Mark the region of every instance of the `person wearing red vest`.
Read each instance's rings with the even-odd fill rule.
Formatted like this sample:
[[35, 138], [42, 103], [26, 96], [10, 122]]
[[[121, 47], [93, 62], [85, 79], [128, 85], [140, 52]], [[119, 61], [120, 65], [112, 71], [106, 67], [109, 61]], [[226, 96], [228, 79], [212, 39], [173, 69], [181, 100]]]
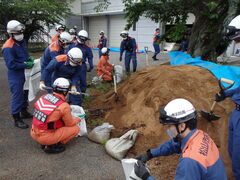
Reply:
[[153, 44], [155, 52], [153, 57], [152, 57], [154, 61], [158, 60], [160, 60], [156, 58], [157, 54], [161, 53], [160, 52], [160, 49], [159, 42], [158, 42], [160, 38], [160, 29], [158, 28], [156, 28], [153, 40]]
[[160, 109], [160, 123], [167, 125], [167, 133], [170, 137], [172, 139], [162, 144], [157, 148], [148, 150], [147, 152], [136, 157], [139, 161], [134, 167], [135, 174], [139, 177], [144, 180], [153, 180], [153, 178], [149, 173], [144, 164], [149, 160], [155, 157], [164, 156], [168, 156], [174, 154], [180, 154], [180, 158], [178, 166], [176, 171], [175, 180], [226, 180], [227, 178], [226, 173], [223, 162], [217, 147], [213, 140], [212, 140], [208, 134], [200, 130], [196, 129], [197, 123], [197, 113], [195, 109], [192, 104], [188, 101], [184, 99], [179, 98], [171, 101], [163, 108]]
[[101, 52], [102, 48], [107, 47], [107, 39], [104, 35], [104, 31], [100, 31], [99, 36], [100, 34], [100, 37], [99, 42], [97, 47], [99, 48], [99, 58], [101, 58], [102, 54]]
[[70, 106], [66, 101], [66, 97], [70, 88], [70, 84], [68, 80], [64, 78], [59, 78], [54, 81], [53, 86], [53, 92], [42, 96], [35, 102], [34, 107], [34, 111], [32, 124], [32, 128], [30, 133], [32, 138], [36, 141], [41, 144], [41, 148], [47, 153], [58, 153], [63, 152], [66, 148], [62, 145], [65, 144], [73, 138], [80, 132], [80, 128], [76, 124], [80, 122], [80, 118], [73, 118], [71, 114], [71, 110]]
[[108, 81], [112, 81], [112, 77], [113, 65], [108, 62], [109, 58], [109, 49], [105, 47], [103, 49], [102, 47], [101, 53], [102, 51], [102, 55], [97, 66], [97, 71], [98, 77], [102, 77], [103, 80]]

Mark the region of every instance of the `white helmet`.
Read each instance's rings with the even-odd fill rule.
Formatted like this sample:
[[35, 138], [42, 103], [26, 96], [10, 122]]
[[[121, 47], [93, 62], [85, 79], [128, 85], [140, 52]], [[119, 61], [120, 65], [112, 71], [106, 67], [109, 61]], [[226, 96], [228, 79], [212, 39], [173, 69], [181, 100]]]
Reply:
[[120, 35], [124, 40], [127, 39], [127, 38], [129, 34], [127, 31], [122, 31], [120, 34]]
[[165, 124], [177, 124], [182, 123], [188, 121], [197, 117], [197, 114], [195, 109], [191, 103], [185, 99], [179, 98], [171, 101], [163, 108], [160, 109], [160, 123]]
[[61, 30], [65, 31], [66, 27], [65, 25], [56, 25], [55, 29], [56, 31]]
[[100, 35], [104, 35], [104, 31], [102, 29], [99, 33]]
[[83, 43], [87, 41], [88, 40], [89, 40], [88, 36], [88, 32], [84, 30], [80, 30], [82, 31], [79, 31], [77, 36], [79, 37], [77, 39], [79, 43]]
[[54, 81], [53, 86], [53, 91], [58, 92], [68, 92], [70, 88], [70, 84], [68, 80], [64, 78], [58, 78]]
[[19, 33], [23, 33], [24, 29], [25, 31], [25, 26], [18, 21], [14, 20], [12, 20], [8, 22], [7, 27], [7, 32], [10, 34]]
[[81, 50], [79, 48], [75, 47], [76, 48], [73, 48], [69, 51], [67, 55], [69, 59], [69, 62], [71, 66], [76, 66], [81, 64], [83, 55]]
[[105, 47], [104, 46], [101, 50], [102, 55], [107, 55], [109, 53], [109, 49]]
[[76, 35], [76, 30], [72, 28], [73, 29], [69, 29], [69, 34], [74, 35]]
[[71, 41], [73, 40], [73, 37], [67, 32], [62, 32], [59, 36], [59, 41], [64, 44], [68, 44], [72, 42]]

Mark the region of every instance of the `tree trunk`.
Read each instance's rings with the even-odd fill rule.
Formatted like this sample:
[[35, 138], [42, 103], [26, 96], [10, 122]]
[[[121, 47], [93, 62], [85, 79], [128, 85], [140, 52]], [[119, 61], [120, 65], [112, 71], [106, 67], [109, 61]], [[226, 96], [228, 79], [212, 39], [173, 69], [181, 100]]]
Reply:
[[[203, 60], [207, 60], [211, 61], [216, 62], [216, 58], [224, 52], [229, 44], [229, 41], [224, 40], [223, 38], [224, 34], [224, 30], [231, 20], [231, 19], [237, 15], [237, 6], [233, 7], [235, 3], [229, 4], [225, 2], [221, 7], [216, 13], [218, 14], [218, 18], [214, 19], [210, 19], [210, 18], [202, 14], [197, 14], [197, 11], [195, 14], [196, 19], [192, 29], [192, 32], [189, 43], [189, 48], [188, 53], [195, 57], [201, 56]], [[237, 1], [236, 0], [230, 0], [228, 1], [235, 2]], [[225, 12], [228, 11], [228, 13]]]

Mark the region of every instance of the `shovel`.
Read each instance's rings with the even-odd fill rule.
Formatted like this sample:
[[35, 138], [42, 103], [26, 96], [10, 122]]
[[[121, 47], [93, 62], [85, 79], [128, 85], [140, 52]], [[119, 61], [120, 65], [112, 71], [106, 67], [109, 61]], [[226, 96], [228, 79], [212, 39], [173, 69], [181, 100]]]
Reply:
[[117, 86], [116, 79], [116, 75], [115, 74], [113, 75], [114, 87], [115, 101], [115, 102], [119, 101], [119, 97], [117, 93]]
[[[206, 120], [210, 121], [214, 121], [219, 119], [220, 117], [220, 116], [213, 114], [214, 109], [216, 104], [216, 101], [214, 101], [210, 109], [210, 112], [204, 111], [206, 110], [201, 110], [201, 114]], [[234, 81], [228, 79], [222, 78], [219, 81], [219, 86], [222, 91], [224, 91], [230, 88], [234, 85]], [[225, 88], [222, 84], [221, 82], [225, 82], [226, 83], [231, 85]]]
[[[79, 92], [75, 91], [77, 92], [73, 91], [68, 91], [68, 93], [75, 95], [80, 95], [81, 94], [86, 96], [90, 96], [90, 94], [86, 93]], [[46, 87], [43, 89], [47, 90], [51, 90], [54, 88], [50, 87]]]

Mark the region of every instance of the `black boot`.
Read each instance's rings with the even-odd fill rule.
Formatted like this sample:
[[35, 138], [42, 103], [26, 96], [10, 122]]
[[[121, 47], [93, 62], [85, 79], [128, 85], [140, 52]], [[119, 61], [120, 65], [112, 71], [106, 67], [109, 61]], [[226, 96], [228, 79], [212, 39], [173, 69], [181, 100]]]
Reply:
[[46, 146], [45, 146], [43, 150], [44, 150], [44, 152], [51, 154], [55, 154], [60, 153], [64, 151], [65, 151], [65, 147], [60, 143], [57, 143], [57, 144]]
[[34, 116], [27, 111], [27, 108], [22, 108], [21, 113], [21, 118], [24, 119], [31, 118]]
[[156, 58], [156, 55], [155, 55], [152, 57], [154, 61], [160, 60]]
[[16, 113], [18, 114], [14, 114], [12, 115], [15, 122], [16, 123], [14, 123], [16, 127], [24, 129], [27, 129], [29, 126], [23, 122], [23, 121], [20, 116], [20, 113]]

